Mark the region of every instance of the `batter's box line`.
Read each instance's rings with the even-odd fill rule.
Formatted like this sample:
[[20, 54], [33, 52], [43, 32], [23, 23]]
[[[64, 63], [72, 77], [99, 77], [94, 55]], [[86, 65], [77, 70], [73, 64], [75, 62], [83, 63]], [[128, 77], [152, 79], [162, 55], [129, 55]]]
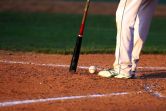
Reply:
[[166, 96], [161, 93], [157, 91], [155, 91], [153, 90], [153, 86], [149, 84], [148, 84], [144, 86], [144, 90], [151, 95], [158, 98], [162, 98], [166, 99]]
[[137, 91], [139, 92], [116, 92], [108, 94], [96, 94], [88, 95], [72, 96], [57, 97], [51, 98], [38, 99], [26, 100], [22, 100], [12, 101], [0, 102], [0, 107], [6, 107], [20, 105], [26, 104], [39, 103], [49, 102], [54, 101], [58, 101], [71, 100], [84, 99], [99, 98], [105, 97], [120, 96], [127, 95], [135, 93], [137, 94], [144, 93], [141, 91]]
[[[69, 65], [63, 64], [54, 64], [50, 63], [48, 64], [40, 63], [28, 62], [22, 61], [18, 61], [4, 60], [0, 60], [1, 63], [13, 64], [17, 64], [30, 65], [42, 66], [51, 67], [60, 67], [69, 68]], [[155, 67], [149, 66], [147, 67], [136, 67], [139, 69], [156, 70], [166, 70], [166, 67]], [[78, 66], [79, 69], [87, 69], [90, 67], [88, 66]], [[104, 68], [98, 67], [97, 66], [97, 70], [101, 70]]]

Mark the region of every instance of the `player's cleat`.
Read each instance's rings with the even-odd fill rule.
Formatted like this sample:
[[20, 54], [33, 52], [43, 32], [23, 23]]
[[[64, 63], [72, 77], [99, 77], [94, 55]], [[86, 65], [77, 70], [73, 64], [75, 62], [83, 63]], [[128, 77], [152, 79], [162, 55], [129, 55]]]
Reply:
[[103, 70], [99, 72], [98, 75], [102, 77], [110, 78], [118, 75], [118, 73], [116, 71], [112, 70]]
[[131, 77], [131, 75], [129, 74], [119, 74], [113, 78], [117, 78], [130, 79]]
[[130, 79], [135, 79], [136, 78], [135, 73], [135, 71], [131, 71], [131, 74], [119, 74], [116, 76], [114, 77], [117, 78]]
[[130, 79], [136, 79], [137, 78], [136, 75], [136, 71], [131, 71], [131, 75]]

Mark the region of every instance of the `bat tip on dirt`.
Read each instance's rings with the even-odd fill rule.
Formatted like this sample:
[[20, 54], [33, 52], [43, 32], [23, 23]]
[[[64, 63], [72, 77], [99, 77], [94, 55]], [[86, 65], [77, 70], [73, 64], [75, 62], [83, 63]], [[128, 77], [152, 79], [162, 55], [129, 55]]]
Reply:
[[71, 74], [75, 74], [77, 72], [74, 70], [69, 70], [70, 75]]

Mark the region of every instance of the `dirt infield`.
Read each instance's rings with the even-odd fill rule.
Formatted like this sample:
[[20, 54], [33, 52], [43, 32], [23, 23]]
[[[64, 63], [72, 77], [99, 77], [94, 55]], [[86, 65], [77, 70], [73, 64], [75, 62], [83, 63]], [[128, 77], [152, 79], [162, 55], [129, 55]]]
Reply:
[[[166, 55], [142, 55], [137, 75], [139, 78], [135, 79], [123, 80], [124, 79], [106, 78], [99, 77], [95, 74], [89, 74], [86, 68], [91, 65], [109, 68], [113, 62], [114, 56], [111, 54], [99, 54], [81, 55], [79, 63], [79, 66], [85, 66], [83, 67], [79, 67], [76, 74], [70, 74], [68, 71], [68, 66], [70, 62], [71, 56], [69, 55], [55, 55], [27, 53], [17, 53], [1, 51], [0, 52], [0, 111], [54, 111], [52, 110], [61, 111], [117, 111], [121, 110], [126, 111], [130, 110], [139, 111], [165, 111], [166, 107]], [[28, 104], [26, 100], [31, 100]], [[4, 103], [6, 102], [11, 102], [10, 104]], [[17, 102], [19, 104], [13, 104]]]
[[[8, 11], [25, 12], [42, 12], [57, 13], [76, 14], [82, 14], [83, 9], [85, 4], [83, 3], [85, 2], [73, 2], [69, 1], [55, 0], [4, 0], [0, 1], [0, 11]], [[90, 6], [90, 8], [89, 13], [92, 14], [109, 15], [115, 15], [116, 10], [118, 5], [118, 3], [102, 2], [92, 2]], [[155, 13], [156, 16], [166, 16], [166, 6], [164, 5], [158, 5], [157, 9]]]

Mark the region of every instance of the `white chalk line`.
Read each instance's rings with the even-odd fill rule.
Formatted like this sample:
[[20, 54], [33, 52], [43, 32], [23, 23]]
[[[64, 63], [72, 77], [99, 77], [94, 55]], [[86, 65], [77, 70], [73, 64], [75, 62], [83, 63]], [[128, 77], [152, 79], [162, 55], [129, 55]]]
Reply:
[[153, 90], [151, 85], [145, 85], [144, 88], [145, 91], [151, 95], [158, 98], [162, 98], [166, 99], [166, 96], [161, 93], [157, 91], [155, 91]]
[[[69, 65], [61, 64], [54, 64], [50, 63], [46, 64], [42, 63], [26, 62], [22, 61], [18, 61], [4, 60], [0, 60], [1, 63], [16, 64], [31, 65], [41, 66], [52, 67], [60, 67], [69, 68], [70, 66]], [[156, 70], [166, 70], [166, 67], [155, 67], [150, 66], [146, 67], [138, 67], [136, 68], [141, 69]], [[78, 66], [79, 69], [87, 69], [90, 67], [88, 66]], [[97, 70], [101, 70], [104, 68], [97, 67]]]
[[[115, 93], [105, 94], [95, 94], [89, 95], [73, 96], [67, 96], [61, 97], [49, 98], [39, 99], [23, 100], [12, 101], [0, 102], [0, 107], [6, 107], [19, 105], [28, 104], [37, 103], [41, 103], [55, 101], [73, 100], [82, 99], [86, 99], [95, 98], [104, 97], [119, 96], [132, 94], [133, 92], [113, 92]], [[160, 98], [166, 98], [166, 96], [165, 96], [160, 93], [156, 91], [153, 91], [151, 86], [147, 85], [144, 87], [145, 93], [146, 92], [152, 95], [153, 96]], [[138, 92], [134, 92], [135, 94], [139, 94], [144, 92], [144, 91], [136, 91]]]
[[[0, 107], [5, 107], [19, 105], [25, 104], [40, 103], [54, 101], [59, 101], [70, 100], [85, 99], [85, 98], [88, 99], [92, 98], [107, 97], [125, 95], [132, 94], [128, 92], [115, 92], [117, 93], [103, 94], [95, 94], [89, 95], [73, 96], [68, 96], [60, 97], [50, 98], [40, 99], [24, 100], [14, 101], [0, 102]], [[143, 93], [140, 91], [136, 92], [134, 93]]]

